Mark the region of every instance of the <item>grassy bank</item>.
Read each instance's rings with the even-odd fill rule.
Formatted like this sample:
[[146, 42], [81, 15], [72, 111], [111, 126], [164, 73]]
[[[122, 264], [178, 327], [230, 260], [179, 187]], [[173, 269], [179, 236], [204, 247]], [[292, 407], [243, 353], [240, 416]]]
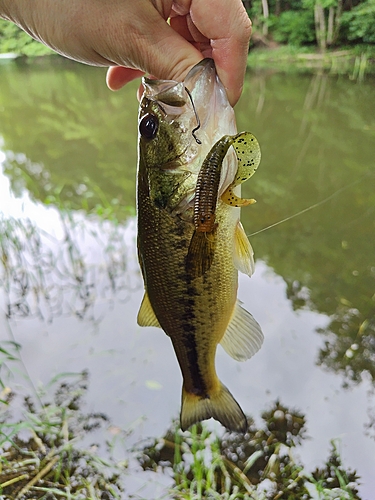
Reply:
[[351, 78], [358, 80], [363, 79], [366, 74], [375, 74], [375, 46], [358, 46], [351, 48], [342, 48], [338, 50], [333, 50], [322, 53], [309, 47], [296, 47], [283, 45], [275, 48], [254, 48], [250, 50], [248, 61], [249, 68], [254, 69], [275, 69], [283, 71], [301, 71], [306, 70], [317, 71], [322, 70], [337, 74], [347, 75]]

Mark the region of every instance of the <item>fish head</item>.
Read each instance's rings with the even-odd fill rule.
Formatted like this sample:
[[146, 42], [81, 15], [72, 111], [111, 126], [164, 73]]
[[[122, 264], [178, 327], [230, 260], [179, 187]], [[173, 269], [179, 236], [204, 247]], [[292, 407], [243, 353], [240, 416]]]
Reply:
[[[147, 78], [142, 79], [144, 90], [139, 109], [139, 168], [147, 175], [150, 197], [158, 206], [169, 207], [180, 214], [187, 211], [193, 206], [196, 181], [204, 160], [213, 145], [225, 135], [232, 135], [236, 133], [236, 127], [234, 111], [227, 99], [226, 92], [216, 72], [214, 61], [210, 59], [204, 59], [190, 70], [183, 82], [168, 80], [155, 80]], [[234, 151], [230, 151], [224, 159], [219, 191], [220, 195], [232, 181], [237, 171], [237, 161]]]
[[198, 174], [202, 162], [214, 143], [226, 135], [232, 135], [237, 132], [234, 111], [227, 98], [226, 92], [216, 72], [215, 64], [212, 59], [206, 58], [191, 69], [182, 83], [171, 80], [154, 80], [147, 78], [143, 78], [144, 93], [140, 104], [139, 117], [139, 141], [140, 151], [146, 165], [151, 167], [158, 166], [162, 168], [173, 168], [179, 165], [186, 165], [192, 173]]
[[139, 142], [140, 154], [147, 168], [175, 169], [182, 165], [189, 164], [193, 158], [197, 156], [198, 150], [198, 144], [192, 132], [197, 125], [197, 120], [191, 98], [183, 83], [166, 80], [154, 80], [143, 78], [144, 93], [140, 104], [139, 117]]

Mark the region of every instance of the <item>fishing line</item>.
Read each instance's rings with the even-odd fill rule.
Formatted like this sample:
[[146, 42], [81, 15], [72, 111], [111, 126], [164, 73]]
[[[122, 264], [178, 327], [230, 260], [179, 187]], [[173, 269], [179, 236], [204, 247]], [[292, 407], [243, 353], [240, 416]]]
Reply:
[[330, 195], [326, 198], [296, 213], [283, 219], [257, 231], [246, 236], [251, 237], [261, 233], [269, 229], [277, 226], [292, 219], [305, 213], [322, 205], [341, 193], [346, 190], [363, 181], [363, 179], [370, 176], [373, 172], [368, 172], [359, 179], [339, 189]]

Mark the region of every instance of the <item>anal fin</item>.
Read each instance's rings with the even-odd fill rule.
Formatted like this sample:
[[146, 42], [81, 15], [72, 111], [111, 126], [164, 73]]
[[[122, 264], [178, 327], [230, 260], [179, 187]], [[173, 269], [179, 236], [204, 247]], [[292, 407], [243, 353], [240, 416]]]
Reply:
[[232, 316], [231, 320], [223, 337], [220, 343], [227, 353], [233, 358], [239, 361], [245, 361], [254, 355], [261, 348], [264, 337], [260, 326], [250, 313], [244, 309], [237, 300]]
[[141, 305], [138, 313], [137, 320], [138, 325], [143, 327], [152, 326], [162, 328], [154, 312], [148, 296], [147, 291], [145, 291]]

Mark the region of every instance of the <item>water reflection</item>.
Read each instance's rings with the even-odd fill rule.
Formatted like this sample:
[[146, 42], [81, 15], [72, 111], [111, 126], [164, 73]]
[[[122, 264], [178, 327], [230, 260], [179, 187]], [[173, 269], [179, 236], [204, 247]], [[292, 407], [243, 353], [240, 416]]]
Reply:
[[0, 482], [3, 498], [25, 500], [31, 498], [35, 499], [56, 498], [69, 498], [77, 500], [84, 498], [96, 498], [106, 500], [119, 499], [123, 490], [120, 477], [126, 474], [126, 462], [117, 463], [109, 452], [105, 460], [97, 453], [98, 446], [92, 444], [90, 449], [85, 449], [78, 443], [82, 438], [96, 430], [108, 425], [107, 415], [100, 413], [84, 413], [82, 409], [83, 397], [87, 391], [87, 372], [75, 376], [73, 381], [62, 381], [55, 390], [53, 401], [46, 401], [45, 397], [39, 401], [29, 395], [23, 400], [24, 414], [20, 420], [13, 419], [11, 411], [14, 394], [7, 394], [6, 401], [8, 408], [3, 404], [0, 410], [1, 437], [0, 442]]
[[[342, 372], [348, 380], [359, 381], [366, 370], [373, 379], [375, 360], [374, 342], [375, 282], [375, 240], [371, 236], [375, 230], [375, 200], [373, 188], [375, 179], [374, 156], [375, 121], [373, 111], [375, 104], [375, 92], [373, 84], [353, 85], [342, 79], [333, 79], [325, 74], [301, 77], [297, 80], [277, 74], [267, 79], [254, 77], [249, 81], [243, 98], [249, 105], [250, 114], [256, 117], [253, 130], [262, 140], [263, 151], [262, 174], [250, 185], [244, 185], [259, 201], [253, 212], [243, 211], [244, 220], [250, 232], [296, 213], [301, 209], [324, 202], [313, 210], [253, 238], [253, 242], [259, 256], [267, 262], [287, 282], [287, 294], [295, 309], [306, 308], [330, 315], [331, 323], [319, 332], [325, 337], [325, 347], [319, 352], [319, 362], [327, 368]], [[251, 99], [255, 87], [262, 97], [262, 113], [257, 115], [257, 98]], [[245, 126], [244, 108], [240, 105], [238, 117], [240, 128]]]
[[[219, 437], [205, 425], [193, 426], [190, 432], [182, 432], [174, 421], [163, 438], [156, 440], [149, 445], [138, 446], [134, 452], [143, 470], [157, 472], [161, 470], [171, 476], [170, 498], [192, 498], [193, 494], [201, 498], [240, 498], [258, 500], [304, 499], [308, 493], [315, 497], [318, 492], [325, 494], [324, 498], [336, 497], [358, 499], [358, 477], [355, 471], [344, 468], [334, 442], [330, 456], [323, 467], [309, 474], [292, 450], [301, 444], [305, 436], [305, 416], [296, 410], [291, 410], [277, 401], [270, 409], [262, 413], [262, 423], [259, 427], [250, 417], [246, 434], [226, 433]], [[80, 374], [71, 374], [51, 384], [54, 390], [52, 400], [40, 391], [37, 397], [28, 395], [22, 400], [23, 414], [15, 418], [13, 413], [17, 395], [6, 389], [0, 394], [4, 404], [0, 407], [0, 463], [0, 478], [1, 492], [8, 498], [26, 499], [66, 497], [77, 500], [84, 498], [117, 499], [123, 498], [126, 482], [131, 472], [129, 466], [134, 469], [134, 461], [123, 455], [121, 460], [116, 459], [119, 437], [125, 445], [131, 434], [114, 426], [105, 413], [86, 413], [83, 408], [88, 388], [88, 372]], [[97, 439], [99, 429], [106, 437], [105, 445], [96, 442], [87, 447], [87, 435]]]
[[310, 473], [295, 459], [294, 448], [299, 446], [306, 437], [305, 416], [296, 410], [292, 410], [276, 401], [269, 410], [262, 412], [262, 423], [259, 427], [253, 419], [249, 418], [250, 426], [245, 434], [227, 433], [219, 437], [209, 431], [205, 425], [194, 426], [191, 431], [182, 433], [175, 421], [163, 437], [144, 447], [138, 458], [143, 470], [170, 470], [174, 481], [172, 498], [191, 498], [195, 495], [202, 498], [240, 498], [258, 500], [270, 500], [318, 498], [347, 498], [358, 499], [358, 477], [355, 471], [345, 470], [333, 442], [330, 456], [323, 467]]
[[[37, 317], [43, 320], [51, 321], [58, 316], [72, 314], [81, 318], [90, 317], [93, 321], [100, 317], [99, 309], [104, 315], [103, 302], [107, 308], [114, 299], [124, 301], [135, 288], [140, 286], [133, 255], [128, 251], [129, 231], [134, 234], [132, 227], [115, 225], [105, 221], [87, 219], [77, 214], [70, 214], [62, 212], [58, 214], [59, 220], [59, 235], [52, 235], [28, 219], [0, 218], [0, 280], [4, 293], [4, 305], [6, 317], [13, 320], [28, 317]], [[91, 252], [83, 250], [83, 240]]]
[[[54, 67], [44, 62], [40, 67], [0, 66], [1, 149], [5, 152], [4, 170], [14, 192], [23, 196], [26, 189], [36, 204], [28, 204], [22, 222], [12, 211], [1, 218], [0, 265], [6, 312], [22, 344], [36, 379], [49, 377], [54, 361], [43, 366], [29, 335], [21, 333], [17, 317], [32, 316], [31, 329], [39, 332], [38, 319], [68, 318], [72, 315], [102, 321], [101, 334], [94, 338], [87, 364], [97, 371], [95, 402], [106, 406], [109, 394], [113, 401], [123, 400], [115, 411], [118, 420], [134, 421], [150, 408], [160, 408], [161, 395], [171, 394], [163, 409], [170, 415], [178, 412], [174, 405], [179, 398], [180, 380], [170, 380], [174, 365], [163, 361], [170, 355], [168, 339], [152, 331], [139, 339], [134, 317], [141, 298], [128, 292], [139, 285], [134, 248], [134, 231], [129, 214], [134, 212], [136, 152], [136, 84], [123, 92], [112, 94], [103, 85], [104, 74], [99, 70], [69, 63]], [[258, 204], [241, 211], [248, 235], [312, 206], [317, 207], [251, 238], [258, 260], [257, 273], [250, 283], [242, 281], [243, 297], [249, 310], [261, 320], [267, 343], [251, 367], [239, 367], [237, 378], [226, 382], [236, 387], [249, 406], [258, 405], [259, 393], [271, 386], [275, 397], [278, 391], [293, 391], [292, 372], [295, 368], [295, 379], [303, 376], [309, 356], [348, 386], [363, 380], [363, 391], [373, 383], [375, 371], [375, 296], [374, 183], [375, 87], [372, 82], [356, 84], [345, 79], [326, 75], [250, 74], [237, 113], [239, 130], [249, 129], [259, 138], [264, 156], [257, 175], [244, 185], [244, 196], [257, 198]], [[83, 345], [88, 330], [66, 319], [68, 326], [56, 324], [40, 345], [40, 355], [57, 358], [73, 344], [75, 355], [66, 354], [65, 365], [80, 371], [88, 354]], [[315, 406], [318, 423], [326, 397], [336, 401], [337, 385], [334, 390], [322, 389], [321, 401], [304, 399], [305, 404]], [[356, 438], [363, 433], [363, 406], [369, 403], [361, 398]], [[333, 379], [319, 371], [311, 380], [330, 385]], [[283, 360], [277, 345], [285, 346], [283, 353], [300, 352], [291, 362]], [[97, 361], [113, 352], [111, 369]], [[344, 393], [341, 413], [345, 413], [350, 395]], [[372, 435], [375, 410], [366, 419]], [[26, 216], [38, 205], [38, 216], [28, 221]], [[150, 433], [155, 425], [164, 426], [150, 415]], [[60, 213], [55, 209], [82, 209], [70, 216], [67, 210]], [[363, 459], [365, 468], [373, 469], [370, 459]], [[146, 387], [157, 387], [156, 381], [162, 389], [147, 392]], [[99, 219], [86, 218], [92, 212], [100, 215]]]
[[[303, 209], [329, 199], [315, 209], [252, 238], [257, 257], [268, 263], [287, 282], [287, 294], [295, 309], [305, 308], [327, 314], [332, 318], [330, 325], [320, 331], [327, 342], [319, 355], [319, 362], [330, 369], [342, 372], [348, 380], [359, 381], [364, 370], [374, 375], [374, 294], [375, 284], [374, 239], [369, 236], [375, 231], [374, 158], [375, 121], [374, 117], [375, 89], [371, 82], [356, 85], [344, 78], [333, 78], [326, 74], [304, 75], [262, 74], [251, 76], [247, 81], [237, 113], [239, 129], [251, 129], [261, 140], [263, 157], [260, 174], [244, 185], [245, 194], [258, 199], [258, 205], [243, 211], [243, 219], [249, 234], [278, 221]], [[19, 193], [25, 186], [35, 199], [62, 207], [83, 208], [123, 220], [134, 206], [136, 155], [136, 104], [133, 87], [122, 93], [111, 93], [103, 87], [102, 76], [96, 70], [67, 62], [60, 67], [44, 64], [36, 69], [29, 66], [1, 68], [0, 106], [2, 110], [1, 133], [6, 158], [4, 164], [14, 192]], [[80, 295], [89, 293], [81, 286]]]
[[19, 193], [26, 187], [35, 199], [65, 207], [93, 209], [99, 202], [101, 206], [117, 206], [117, 216], [123, 218], [130, 211], [134, 212], [135, 189], [134, 171], [136, 163], [136, 117], [138, 104], [135, 98], [136, 86], [130, 84], [128, 97], [120, 93], [112, 93], [103, 85], [104, 71], [66, 62], [56, 67], [55, 57], [50, 64], [0, 67], [1, 88], [0, 93], [1, 125], [0, 135], [3, 139], [3, 149], [6, 154], [5, 170], [11, 179], [13, 192]]

